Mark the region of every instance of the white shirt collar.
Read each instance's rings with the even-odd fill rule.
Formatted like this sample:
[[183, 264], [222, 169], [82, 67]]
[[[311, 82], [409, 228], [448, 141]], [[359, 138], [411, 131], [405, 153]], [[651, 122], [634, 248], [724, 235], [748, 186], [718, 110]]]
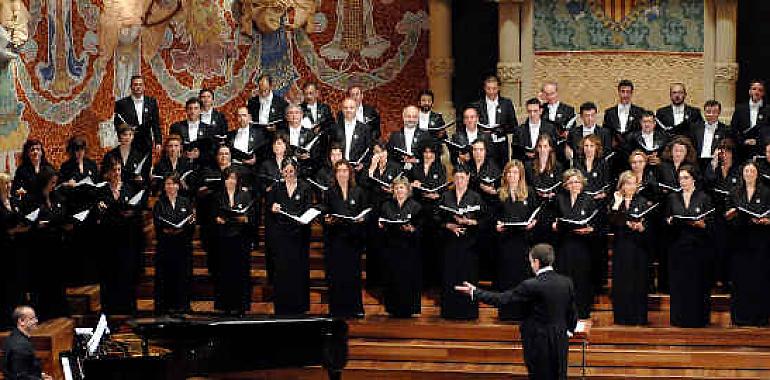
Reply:
[[705, 121], [705, 127], [711, 129], [716, 129], [718, 125], [718, 121], [716, 121], [712, 124], [707, 121]]
[[750, 98], [749, 103], [750, 108], [761, 108], [763, 105], [763, 100], [760, 99], [759, 101], [755, 103]]
[[144, 98], [144, 96], [143, 95], [137, 98], [132, 95], [131, 96], [133, 102], [138, 103], [143, 102]]
[[272, 91], [265, 97], [260, 97], [259, 99], [260, 103], [265, 103], [270, 104], [272, 101], [273, 96], [273, 92]]
[[549, 266], [544, 267], [539, 269], [536, 273], [536, 276], [541, 274], [542, 273], [549, 271], [553, 271], [554, 270], [552, 266], [549, 265]]
[[494, 100], [489, 98], [485, 96], [486, 102], [488, 104], [492, 104], [497, 105], [499, 101], [499, 94]]

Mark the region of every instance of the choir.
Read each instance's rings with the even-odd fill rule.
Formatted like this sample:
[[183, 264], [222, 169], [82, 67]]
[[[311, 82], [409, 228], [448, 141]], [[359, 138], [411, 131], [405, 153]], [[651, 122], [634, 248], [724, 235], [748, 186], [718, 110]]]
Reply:
[[[720, 123], [721, 103], [711, 99], [702, 110], [686, 104], [685, 86], [677, 82], [670, 87], [671, 104], [652, 112], [631, 103], [634, 85], [625, 79], [617, 85], [619, 104], [606, 110], [602, 126], [597, 123], [597, 105], [588, 101], [576, 108], [559, 101], [557, 83], [544, 83], [540, 96], [526, 101], [526, 120], [519, 125], [512, 102], [499, 94], [499, 81], [492, 76], [484, 81], [482, 99], [462, 108], [456, 130], [450, 137], [444, 116], [432, 110], [433, 95], [428, 89], [403, 110], [403, 125], [386, 139], [381, 137], [379, 111], [364, 103], [362, 87], [351, 86], [335, 117], [313, 82], [303, 86], [303, 103], [289, 104], [273, 90], [270, 76], [261, 76], [256, 96], [239, 108], [229, 131], [226, 117], [212, 107], [213, 92], [207, 88], [186, 102], [184, 119], [170, 126], [170, 135], [160, 135], [157, 100], [145, 95], [141, 77], [132, 78], [131, 95], [115, 103], [115, 121], [119, 145], [105, 154], [99, 166], [89, 157], [85, 138], [75, 135], [67, 146], [68, 159], [57, 172], [47, 160], [42, 142], [28, 139], [14, 176], [0, 174], [0, 246], [3, 253], [0, 315], [9, 315], [12, 305], [29, 301], [44, 319], [67, 314], [65, 286], [99, 281], [104, 312], [111, 314], [136, 314], [136, 293], [145, 256], [144, 214], [151, 215], [154, 226], [155, 308], [158, 315], [190, 312], [193, 240], [197, 228], [214, 288], [216, 310], [238, 316], [249, 311], [251, 299], [251, 252], [262, 244], [276, 315], [299, 315], [309, 312], [311, 223], [321, 224], [330, 315], [342, 318], [363, 317], [362, 287], [382, 292], [386, 312], [402, 319], [419, 314], [422, 291], [438, 287], [442, 318], [466, 320], [478, 318], [478, 302], [454, 291], [454, 286], [486, 279], [498, 290], [511, 289], [529, 276], [527, 253], [535, 243], [549, 243], [556, 248], [555, 270], [573, 279], [578, 318], [589, 319], [595, 296], [611, 289], [615, 324], [646, 325], [649, 292], [671, 292], [671, 325], [701, 328], [709, 323], [710, 295], [715, 288], [731, 292], [733, 324], [767, 326], [770, 301], [764, 291], [770, 281], [770, 189], [770, 108], [764, 105], [764, 81], [752, 81], [749, 104], [738, 106], [729, 125]], [[499, 319], [520, 320], [521, 310], [501, 305]], [[361, 258], [366, 255], [365, 279]]]

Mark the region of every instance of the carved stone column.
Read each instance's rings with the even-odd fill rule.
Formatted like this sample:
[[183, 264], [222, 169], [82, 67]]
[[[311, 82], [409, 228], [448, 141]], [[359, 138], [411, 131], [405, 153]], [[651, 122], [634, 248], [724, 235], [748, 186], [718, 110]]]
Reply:
[[515, 105], [520, 105], [522, 101], [521, 97], [522, 83], [521, 38], [521, 2], [524, 0], [498, 0], [499, 24], [499, 61], [497, 65], [497, 73], [501, 81], [501, 95], [511, 98]]
[[429, 57], [427, 61], [427, 72], [429, 79], [429, 85], [434, 93], [434, 108], [445, 115], [445, 119], [450, 120], [454, 118], [454, 109], [452, 101], [452, 78], [454, 67], [454, 62], [452, 56], [452, 19], [451, 0], [429, 0], [429, 6], [430, 24]]
[[714, 57], [714, 97], [722, 103], [723, 107], [723, 117], [730, 117], [734, 111], [736, 84], [738, 76], [738, 65], [736, 61], [736, 38], [737, 8], [738, 0], [716, 0], [716, 15], [715, 19], [716, 25]]

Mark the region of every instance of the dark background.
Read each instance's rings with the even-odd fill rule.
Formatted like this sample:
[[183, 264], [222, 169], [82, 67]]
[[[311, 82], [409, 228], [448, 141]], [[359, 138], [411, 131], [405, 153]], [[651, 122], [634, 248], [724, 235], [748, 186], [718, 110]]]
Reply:
[[739, 65], [739, 75], [736, 87], [736, 102], [741, 103], [748, 101], [748, 82], [753, 79], [770, 80], [770, 29], [768, 25], [770, 21], [770, 0], [740, 0], [738, 4], [737, 31], [737, 61]]

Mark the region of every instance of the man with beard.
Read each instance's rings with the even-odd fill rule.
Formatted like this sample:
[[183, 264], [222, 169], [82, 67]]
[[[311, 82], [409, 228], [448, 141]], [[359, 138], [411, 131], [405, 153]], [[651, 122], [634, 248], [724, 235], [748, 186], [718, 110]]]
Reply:
[[663, 128], [667, 132], [671, 135], [687, 135], [691, 126], [703, 120], [700, 110], [685, 103], [687, 93], [684, 84], [680, 83], [673, 83], [670, 87], [670, 94], [671, 104], [667, 106], [659, 108], [656, 113], [657, 120]]

